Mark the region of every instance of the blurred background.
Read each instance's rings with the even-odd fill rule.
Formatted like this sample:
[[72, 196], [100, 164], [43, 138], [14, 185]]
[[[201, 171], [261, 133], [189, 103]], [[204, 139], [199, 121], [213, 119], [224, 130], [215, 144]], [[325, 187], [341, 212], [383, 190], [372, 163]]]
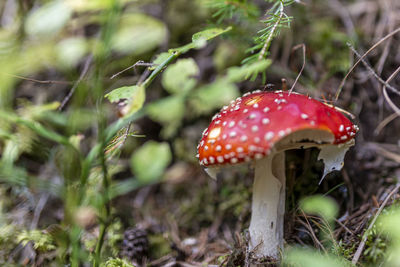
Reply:
[[229, 0], [1, 0], [0, 8], [0, 266], [249, 266], [249, 252], [246, 248], [251, 203], [252, 169], [249, 165], [222, 171], [217, 180], [210, 179], [196, 160], [196, 147], [203, 131], [220, 108], [242, 94], [255, 90], [277, 90], [282, 88], [282, 78], [291, 87], [304, 66], [294, 90], [339, 107], [353, 114], [360, 128], [355, 145], [347, 154], [343, 171], [332, 173], [318, 186], [324, 163], [317, 161], [318, 149], [288, 151], [286, 162], [288, 179], [283, 264], [291, 266], [400, 266], [400, 214], [397, 208], [400, 171], [400, 94], [398, 73], [400, 64], [400, 0]]

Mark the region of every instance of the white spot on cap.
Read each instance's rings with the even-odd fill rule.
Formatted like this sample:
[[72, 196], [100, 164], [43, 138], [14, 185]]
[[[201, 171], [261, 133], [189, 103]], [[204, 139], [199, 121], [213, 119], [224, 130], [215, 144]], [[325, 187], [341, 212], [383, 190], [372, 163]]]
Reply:
[[252, 132], [257, 132], [259, 128], [258, 127], [257, 125], [253, 125], [251, 128]]
[[245, 97], [251, 94], [252, 93], [248, 92], [244, 94], [243, 97]]
[[355, 136], [355, 133], [351, 132], [348, 134], [351, 136]]
[[282, 130], [278, 132], [278, 135], [282, 137], [285, 135], [285, 132], [286, 131]]
[[274, 137], [274, 133], [271, 131], [270, 131], [266, 133], [264, 137], [264, 139], [268, 141], [272, 139]]
[[225, 133], [222, 137], [222, 139], [226, 139], [227, 137], [227, 135]]
[[313, 126], [315, 126], [316, 122], [315, 124], [315, 121], [310, 121], [310, 124]]
[[214, 122], [216, 123], [214, 124], [218, 124], [222, 121], [218, 120]]
[[210, 163], [213, 164], [214, 164], [215, 160], [215, 158], [211, 156], [209, 158]]
[[222, 147], [219, 145], [216, 146], [216, 151], [218, 152], [222, 150]]
[[246, 137], [248, 136], [243, 135], [242, 137], [241, 135], [240, 141], [245, 142], [246, 142], [248, 138]]
[[340, 139], [342, 140], [346, 140], [347, 138], [346, 134], [345, 136], [344, 134], [343, 137], [342, 135]]
[[300, 115], [302, 119], [307, 119], [308, 117], [308, 115], [304, 113], [303, 113]]
[[215, 139], [216, 138], [220, 135], [221, 131], [221, 128], [219, 127], [215, 127], [217, 128], [214, 128], [210, 131], [209, 138]]
[[243, 112], [243, 113], [247, 113], [248, 111], [248, 109], [244, 109]]
[[238, 106], [235, 106], [234, 110], [236, 111], [240, 109], [241, 108], [237, 105]]
[[259, 106], [256, 102], [253, 106], [253, 108], [258, 108]]
[[239, 153], [241, 153], [245, 150], [241, 147], [239, 147], [235, 150]]
[[250, 151], [256, 151], [257, 149], [257, 147], [253, 145], [250, 145], [249, 148]]
[[206, 150], [208, 150], [208, 146], [206, 146], [208, 145], [204, 146], [204, 150], [208, 151]]
[[284, 99], [275, 99], [274, 102], [276, 102], [278, 104], [282, 103], [286, 103], [288, 102]]
[[234, 121], [231, 121], [228, 126], [230, 128], [234, 127], [235, 123]]
[[196, 154], [196, 158], [199, 158], [199, 154]]
[[263, 118], [262, 120], [262, 124], [266, 125], [267, 124], [271, 121], [267, 118]]
[[260, 143], [261, 139], [259, 137], [255, 137], [254, 140], [255, 143]]
[[351, 127], [346, 127], [346, 130], [349, 131], [351, 130]]
[[209, 138], [208, 143], [214, 144], [215, 143], [215, 139], [210, 139]]
[[217, 159], [217, 160], [219, 163], [223, 163], [224, 162], [224, 158], [222, 156], [218, 156]]
[[225, 121], [221, 124], [224, 126], [226, 126], [227, 122]]
[[344, 131], [344, 125], [340, 125], [339, 127], [339, 131], [342, 132]]
[[265, 111], [265, 113], [269, 111], [271, 109], [269, 107], [265, 107], [263, 110], [264, 113]]
[[203, 139], [200, 143], [200, 146], [203, 146], [204, 145], [204, 141]]
[[256, 114], [250, 114], [249, 117], [249, 119], [255, 119], [256, 118]]
[[227, 144], [225, 147], [226, 150], [230, 150], [232, 147], [232, 145], [231, 144]]
[[229, 133], [229, 136], [233, 138], [234, 137], [237, 135], [235, 131], [233, 131]]
[[230, 162], [233, 164], [237, 163], [238, 161], [238, 159], [236, 158], [231, 158]]
[[203, 164], [208, 164], [208, 161], [205, 157], [203, 161], [205, 163]]

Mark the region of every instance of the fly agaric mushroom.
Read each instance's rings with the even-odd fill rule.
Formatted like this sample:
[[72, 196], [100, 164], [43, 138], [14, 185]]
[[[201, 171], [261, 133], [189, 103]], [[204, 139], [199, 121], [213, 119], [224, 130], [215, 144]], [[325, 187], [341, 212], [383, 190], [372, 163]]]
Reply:
[[255, 176], [253, 188], [252, 211], [249, 230], [250, 236], [249, 246], [256, 258], [267, 258], [276, 261], [279, 257], [279, 250], [283, 248], [283, 235], [285, 200], [285, 160], [284, 151], [290, 149], [315, 147], [320, 148], [319, 159], [323, 159], [325, 166], [323, 177], [328, 173], [342, 168], [344, 156], [349, 147], [354, 144], [354, 137], [359, 128], [335, 108], [306, 96], [294, 92], [290, 93], [285, 91], [263, 92], [258, 90], [244, 95], [231, 102], [231, 105], [223, 107], [221, 111], [214, 116], [208, 128], [204, 130], [202, 138], [198, 146], [198, 156], [201, 165], [205, 166], [207, 171], [210, 175], [215, 174], [218, 169], [227, 165], [255, 161]]

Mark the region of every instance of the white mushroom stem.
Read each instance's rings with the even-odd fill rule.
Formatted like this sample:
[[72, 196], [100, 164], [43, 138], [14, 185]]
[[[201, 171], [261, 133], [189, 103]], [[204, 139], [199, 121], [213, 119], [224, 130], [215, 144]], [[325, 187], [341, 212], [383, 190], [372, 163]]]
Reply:
[[252, 211], [250, 226], [249, 230], [250, 234], [250, 249], [256, 258], [260, 258], [279, 259], [279, 253], [283, 246], [283, 234], [285, 203], [285, 162], [284, 151], [279, 153], [270, 155], [257, 161], [255, 168], [255, 178], [253, 188]]
[[[276, 144], [274, 151], [268, 156], [256, 161], [255, 170], [255, 178], [253, 188], [252, 211], [251, 220], [249, 229], [250, 235], [249, 247], [254, 256], [259, 259], [279, 260], [280, 256], [280, 252], [283, 248], [283, 234], [285, 206], [285, 189], [286, 185], [285, 170], [285, 160], [284, 151], [290, 149], [316, 147], [320, 149], [319, 159], [323, 160], [325, 165], [323, 178], [328, 173], [334, 170], [338, 170], [342, 169], [344, 156], [349, 147], [354, 144], [354, 140], [342, 145], [321, 144], [324, 142], [331, 142], [330, 136], [323, 136], [324, 133], [318, 133], [321, 135], [315, 138], [316, 142], [295, 142], [309, 136], [307, 135], [311, 131], [303, 131], [294, 136], [294, 134]], [[313, 131], [314, 135], [317, 135], [318, 131]]]

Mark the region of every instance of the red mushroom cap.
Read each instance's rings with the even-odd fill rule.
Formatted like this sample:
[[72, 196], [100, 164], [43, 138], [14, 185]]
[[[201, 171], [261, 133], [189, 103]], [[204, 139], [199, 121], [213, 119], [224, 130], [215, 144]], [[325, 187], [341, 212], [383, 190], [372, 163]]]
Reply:
[[223, 107], [219, 113], [214, 116], [208, 128], [204, 131], [198, 147], [198, 156], [201, 165], [209, 166], [228, 164], [234, 164], [261, 158], [268, 155], [272, 147], [284, 137], [299, 130], [316, 129], [330, 132], [334, 137], [333, 144], [346, 143], [353, 139], [359, 128], [346, 117], [334, 108], [304, 95], [292, 92], [281, 91], [269, 92], [255, 91], [244, 95], [231, 102], [231, 105]]

